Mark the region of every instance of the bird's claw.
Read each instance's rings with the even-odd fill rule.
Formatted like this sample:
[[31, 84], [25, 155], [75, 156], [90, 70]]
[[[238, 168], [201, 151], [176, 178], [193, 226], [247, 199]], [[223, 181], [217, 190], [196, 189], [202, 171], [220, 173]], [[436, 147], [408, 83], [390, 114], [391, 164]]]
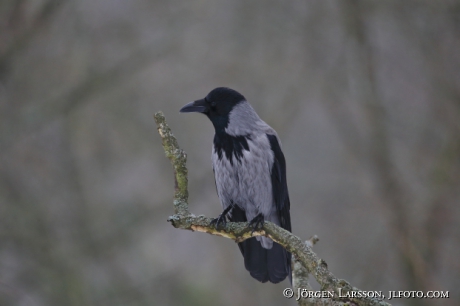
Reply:
[[233, 209], [234, 205], [233, 203], [227, 207], [217, 218], [211, 220], [211, 225], [215, 225], [215, 228], [218, 229], [219, 225], [219, 224], [223, 223], [224, 228], [227, 222], [226, 217], [229, 212]]
[[252, 227], [251, 237], [255, 231], [263, 228], [264, 221], [264, 217], [260, 212], [257, 216], [252, 219], [249, 223], [249, 227]]
[[227, 222], [226, 220], [226, 216], [224, 214], [220, 214], [218, 217], [211, 220], [210, 224], [215, 226], [216, 229], [218, 229], [220, 224], [222, 224], [224, 228], [225, 227]]

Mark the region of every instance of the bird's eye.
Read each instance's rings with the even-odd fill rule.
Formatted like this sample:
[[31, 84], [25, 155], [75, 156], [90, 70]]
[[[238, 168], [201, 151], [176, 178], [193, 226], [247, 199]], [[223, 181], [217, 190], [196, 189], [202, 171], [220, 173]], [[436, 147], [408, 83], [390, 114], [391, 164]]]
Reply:
[[214, 101], [213, 101], [210, 103], [211, 107], [215, 108], [217, 103]]

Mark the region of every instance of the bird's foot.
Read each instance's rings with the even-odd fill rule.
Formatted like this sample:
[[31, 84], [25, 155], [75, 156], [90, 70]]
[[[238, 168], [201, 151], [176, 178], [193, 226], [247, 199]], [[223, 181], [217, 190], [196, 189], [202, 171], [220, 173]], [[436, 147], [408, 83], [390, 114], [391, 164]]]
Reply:
[[224, 228], [227, 222], [226, 217], [223, 213], [216, 218], [212, 219], [210, 224], [215, 226], [216, 229], [218, 229], [220, 224], [222, 224]]
[[251, 237], [255, 231], [259, 229], [262, 229], [264, 222], [264, 217], [262, 213], [259, 213], [257, 216], [252, 219], [249, 223], [249, 227], [252, 227]]
[[233, 209], [233, 205], [229, 205], [217, 218], [211, 220], [210, 224], [215, 226], [216, 229], [218, 229], [220, 224], [222, 224], [224, 228], [228, 220], [226, 218], [228, 213]]

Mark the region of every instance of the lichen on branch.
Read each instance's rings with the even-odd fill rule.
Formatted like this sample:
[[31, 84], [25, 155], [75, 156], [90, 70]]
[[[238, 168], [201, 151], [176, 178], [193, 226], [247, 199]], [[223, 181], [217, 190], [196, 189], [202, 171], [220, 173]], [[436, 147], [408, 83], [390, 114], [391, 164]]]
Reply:
[[162, 139], [163, 147], [166, 155], [173, 165], [174, 171], [175, 192], [174, 195], [174, 208], [176, 214], [185, 215], [189, 215], [188, 206], [188, 170], [186, 167], [187, 154], [179, 148], [177, 141], [168, 125], [167, 126], [166, 120], [162, 112], [158, 112], [153, 116], [157, 125], [158, 131]]

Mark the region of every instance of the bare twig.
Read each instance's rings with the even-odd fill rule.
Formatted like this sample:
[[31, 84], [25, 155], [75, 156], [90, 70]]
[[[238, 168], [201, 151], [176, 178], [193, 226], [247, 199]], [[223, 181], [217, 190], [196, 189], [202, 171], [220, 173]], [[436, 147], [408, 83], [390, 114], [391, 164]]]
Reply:
[[[175, 215], [169, 217], [168, 221], [176, 228], [208, 233], [232, 239], [237, 243], [254, 236], [266, 236], [277, 242], [294, 255], [294, 278], [297, 288], [311, 290], [307, 280], [311, 273], [320, 285], [323, 291], [333, 292], [334, 297], [330, 298], [314, 297], [306, 302], [316, 305], [390, 305], [374, 298], [350, 296], [352, 291], [360, 291], [344, 280], [337, 279], [328, 269], [325, 261], [320, 258], [310, 248], [318, 239], [315, 235], [306, 243], [296, 236], [284, 229], [270, 222], [265, 222], [260, 230], [251, 233], [253, 229], [249, 227], [247, 222], [229, 222], [223, 227], [217, 229], [211, 223], [212, 219], [204, 216], [195, 216], [188, 211], [188, 202], [186, 156], [185, 152], [180, 149], [175, 138], [167, 124], [163, 112], [157, 112], [154, 116], [166, 155], [170, 160], [174, 169], [175, 188], [174, 203]], [[307, 305], [303, 299], [299, 299], [300, 305]]]

